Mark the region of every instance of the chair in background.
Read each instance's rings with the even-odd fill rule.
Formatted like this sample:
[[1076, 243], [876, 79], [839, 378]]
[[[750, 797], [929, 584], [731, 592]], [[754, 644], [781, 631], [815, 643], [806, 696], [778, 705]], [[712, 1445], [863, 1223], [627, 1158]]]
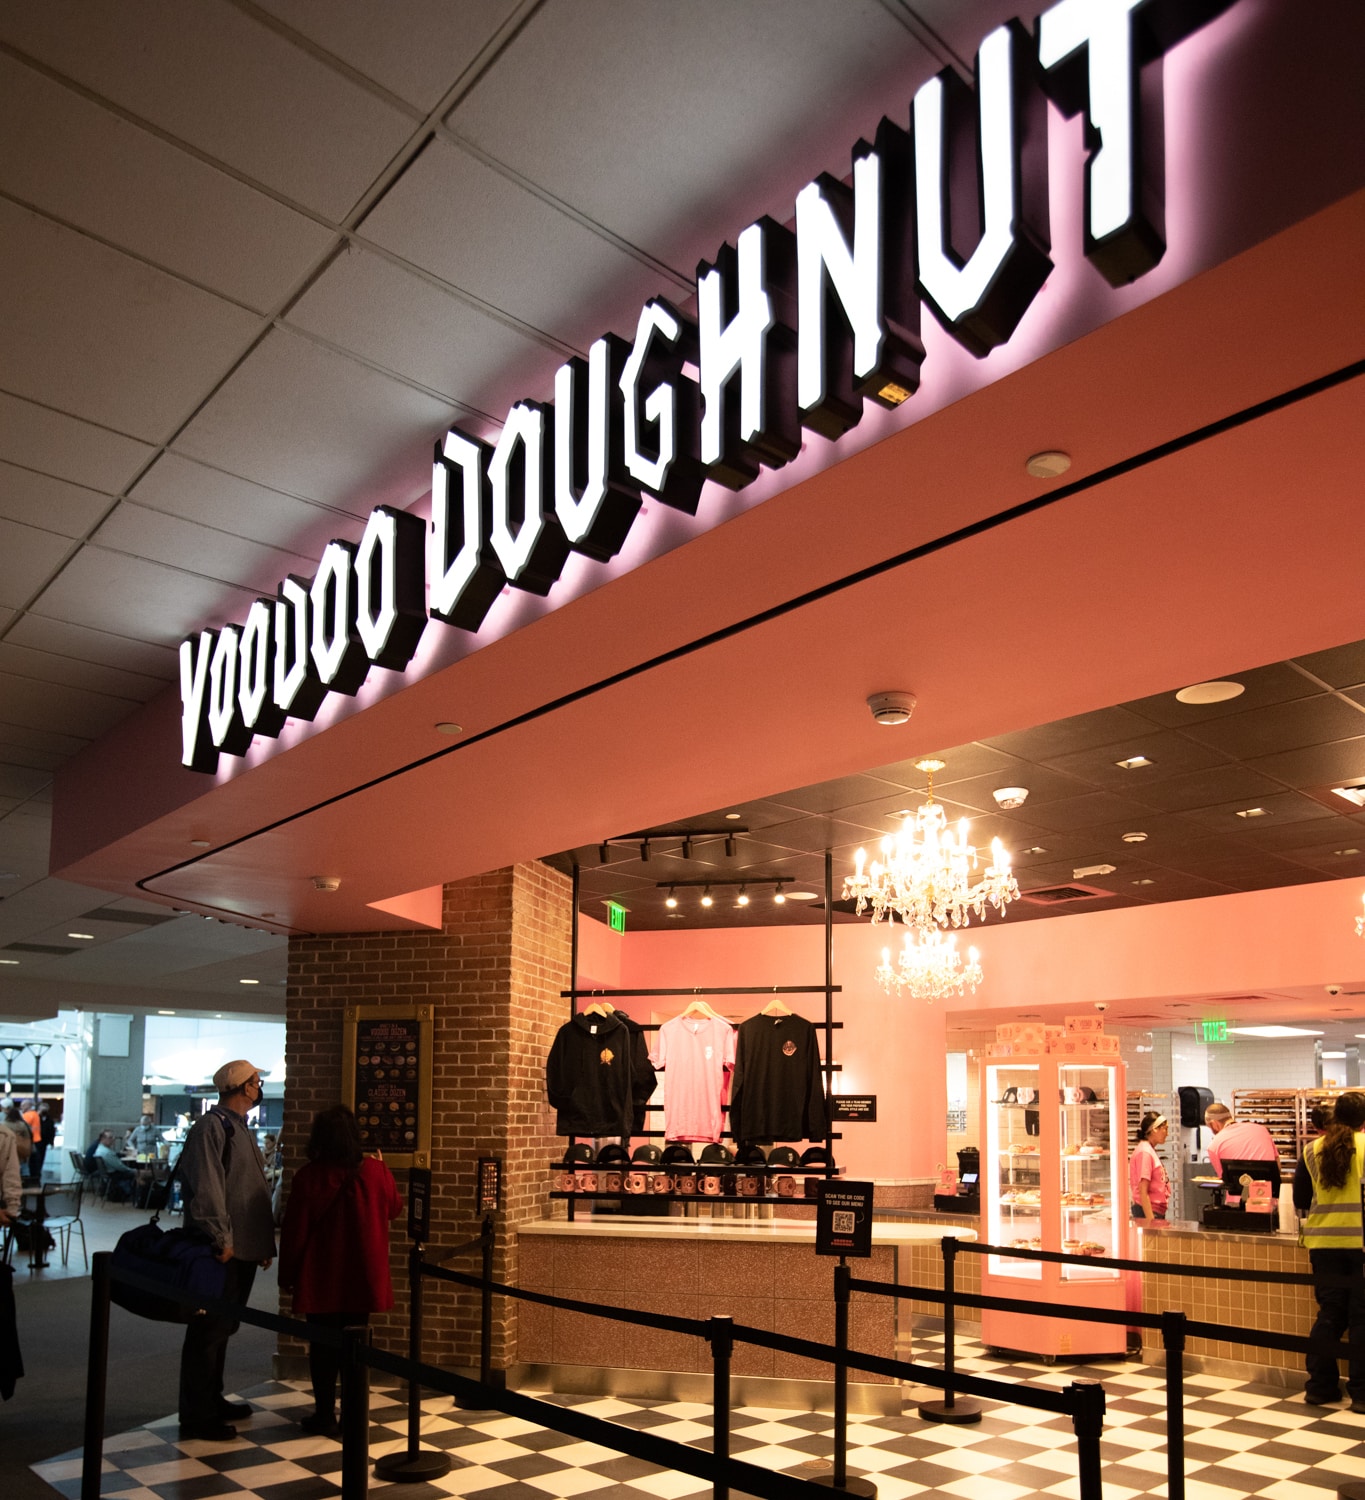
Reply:
[[85, 1177], [71, 1184], [64, 1186], [61, 1193], [52, 1196], [69, 1197], [72, 1201], [71, 1212], [64, 1214], [48, 1215], [43, 1222], [48, 1231], [57, 1235], [61, 1251], [63, 1267], [67, 1266], [72, 1233], [79, 1231], [82, 1241], [82, 1250], [85, 1267], [89, 1269], [89, 1263], [84, 1226], [80, 1219], [85, 1187]]
[[74, 1169], [85, 1193], [102, 1200], [107, 1189], [107, 1176], [93, 1163], [88, 1164], [82, 1154], [75, 1150], [70, 1150], [69, 1155]]

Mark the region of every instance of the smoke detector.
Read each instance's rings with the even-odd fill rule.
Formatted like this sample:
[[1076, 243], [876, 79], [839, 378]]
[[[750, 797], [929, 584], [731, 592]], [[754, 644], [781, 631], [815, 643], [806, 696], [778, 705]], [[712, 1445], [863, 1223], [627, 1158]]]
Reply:
[[334, 892], [339, 890], [341, 883], [340, 879], [335, 877], [314, 876], [311, 881], [316, 890], [326, 892]]
[[867, 703], [874, 719], [879, 725], [896, 726], [909, 721], [917, 704], [916, 694], [904, 691], [889, 691], [873, 694], [868, 698]]
[[993, 798], [1002, 810], [1013, 810], [1023, 805], [1028, 796], [1028, 788], [1015, 786], [995, 789], [992, 793]]

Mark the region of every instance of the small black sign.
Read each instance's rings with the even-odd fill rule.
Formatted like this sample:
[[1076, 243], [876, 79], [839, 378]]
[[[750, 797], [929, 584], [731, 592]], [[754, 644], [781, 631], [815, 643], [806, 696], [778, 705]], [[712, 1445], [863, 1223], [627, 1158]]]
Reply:
[[476, 1192], [476, 1211], [480, 1214], [490, 1213], [499, 1209], [501, 1205], [501, 1176], [502, 1162], [500, 1158], [492, 1157], [480, 1157], [478, 1161], [478, 1170]]
[[832, 1096], [833, 1113], [832, 1117], [834, 1121], [843, 1123], [858, 1122], [875, 1123], [877, 1118], [877, 1095], [846, 1096]]
[[430, 1206], [432, 1174], [429, 1169], [414, 1167], [409, 1169], [408, 1182], [408, 1234], [410, 1239], [419, 1244], [428, 1244], [430, 1236]]
[[355, 1111], [365, 1149], [401, 1154], [418, 1150], [421, 1077], [421, 1021], [416, 1015], [360, 1019], [357, 1023], [354, 1085]]
[[826, 1181], [819, 1184], [816, 1226], [816, 1254], [828, 1256], [870, 1257], [872, 1253], [872, 1231], [874, 1184], [870, 1182]]

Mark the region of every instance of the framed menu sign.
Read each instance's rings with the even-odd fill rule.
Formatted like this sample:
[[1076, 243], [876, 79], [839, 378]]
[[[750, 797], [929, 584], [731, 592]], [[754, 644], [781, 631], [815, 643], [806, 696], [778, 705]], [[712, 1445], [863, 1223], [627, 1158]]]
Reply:
[[349, 1006], [344, 1013], [343, 1064], [343, 1098], [356, 1114], [365, 1151], [381, 1151], [390, 1167], [429, 1167], [431, 1146], [431, 1096], [434, 1007]]

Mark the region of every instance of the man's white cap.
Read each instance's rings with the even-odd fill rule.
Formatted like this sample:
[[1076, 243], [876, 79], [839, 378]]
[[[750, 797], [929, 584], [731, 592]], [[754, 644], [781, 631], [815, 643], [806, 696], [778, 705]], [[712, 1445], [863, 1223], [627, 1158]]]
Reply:
[[213, 1074], [213, 1082], [219, 1093], [230, 1093], [241, 1087], [248, 1079], [262, 1071], [256, 1065], [242, 1058], [224, 1064]]

